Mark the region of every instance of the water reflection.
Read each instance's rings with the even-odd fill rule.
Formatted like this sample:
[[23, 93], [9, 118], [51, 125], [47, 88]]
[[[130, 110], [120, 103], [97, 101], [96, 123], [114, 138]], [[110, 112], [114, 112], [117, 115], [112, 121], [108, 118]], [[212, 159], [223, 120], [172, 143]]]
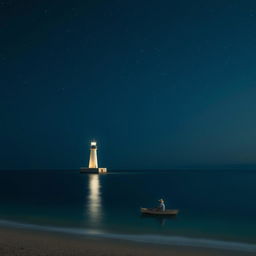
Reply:
[[90, 174], [88, 178], [88, 185], [89, 191], [87, 201], [87, 212], [89, 220], [90, 223], [96, 224], [100, 222], [101, 218], [102, 207], [101, 204], [101, 190], [100, 192], [101, 187], [100, 182], [99, 175], [95, 174]]
[[166, 217], [160, 216], [145, 215], [141, 215], [141, 218], [144, 219], [151, 219], [156, 221], [159, 225], [163, 227], [164, 226], [165, 226], [168, 221], [169, 220], [176, 219], [176, 216], [164, 216]]

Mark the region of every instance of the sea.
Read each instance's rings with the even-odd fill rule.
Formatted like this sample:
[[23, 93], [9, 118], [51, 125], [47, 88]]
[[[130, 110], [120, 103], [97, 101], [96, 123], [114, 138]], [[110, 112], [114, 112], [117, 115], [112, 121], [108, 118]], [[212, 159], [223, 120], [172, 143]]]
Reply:
[[[195, 170], [184, 169], [165, 171], [158, 170], [142, 171], [110, 171], [106, 174], [80, 174], [79, 170], [13, 170], [0, 171], [0, 226], [12, 226], [30, 229], [46, 230], [56, 232], [114, 238], [142, 242], [216, 248], [256, 252], [256, 171], [250, 170]], [[140, 215], [140, 207], [156, 207], [160, 198], [164, 198], [167, 209], [179, 209], [179, 214], [175, 217], [154, 217]]]

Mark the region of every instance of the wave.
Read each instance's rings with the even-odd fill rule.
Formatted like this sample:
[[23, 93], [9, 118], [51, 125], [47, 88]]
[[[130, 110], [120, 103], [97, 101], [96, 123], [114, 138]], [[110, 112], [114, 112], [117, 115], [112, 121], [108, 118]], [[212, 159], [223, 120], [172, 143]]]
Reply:
[[125, 234], [107, 233], [103, 231], [99, 230], [88, 229], [74, 228], [69, 228], [49, 226], [45, 226], [33, 224], [18, 223], [18, 222], [4, 220], [0, 220], [0, 224], [1, 226], [18, 228], [42, 231], [54, 232], [61, 233], [78, 235], [91, 236], [101, 238], [106, 238], [138, 242], [167, 245], [183, 246], [194, 247], [207, 248], [227, 250], [247, 252], [256, 252], [256, 244], [243, 243], [239, 242], [224, 241], [208, 239], [198, 238], [192, 238], [176, 236], [148, 235], [150, 234], [137, 235], [133, 234]]

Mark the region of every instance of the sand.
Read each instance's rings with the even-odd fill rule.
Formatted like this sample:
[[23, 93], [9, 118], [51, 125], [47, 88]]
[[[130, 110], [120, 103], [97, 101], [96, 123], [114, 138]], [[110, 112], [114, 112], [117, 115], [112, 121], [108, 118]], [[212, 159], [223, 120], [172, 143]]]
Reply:
[[13, 228], [0, 227], [0, 255], [3, 256], [69, 256], [141, 256], [153, 256], [158, 255], [165, 256], [167, 255], [180, 256], [240, 256], [253, 255], [253, 253], [208, 249], [203, 249], [190, 247], [168, 246], [161, 246], [143, 243], [129, 242], [119, 240], [85, 237], [72, 235], [66, 235], [41, 231], [35, 231]]

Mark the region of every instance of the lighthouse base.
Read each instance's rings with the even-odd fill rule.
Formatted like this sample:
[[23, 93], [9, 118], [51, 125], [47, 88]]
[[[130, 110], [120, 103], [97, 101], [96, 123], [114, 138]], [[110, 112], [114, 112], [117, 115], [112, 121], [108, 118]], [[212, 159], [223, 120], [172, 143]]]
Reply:
[[80, 169], [80, 173], [107, 173], [107, 168], [95, 168], [81, 167]]

